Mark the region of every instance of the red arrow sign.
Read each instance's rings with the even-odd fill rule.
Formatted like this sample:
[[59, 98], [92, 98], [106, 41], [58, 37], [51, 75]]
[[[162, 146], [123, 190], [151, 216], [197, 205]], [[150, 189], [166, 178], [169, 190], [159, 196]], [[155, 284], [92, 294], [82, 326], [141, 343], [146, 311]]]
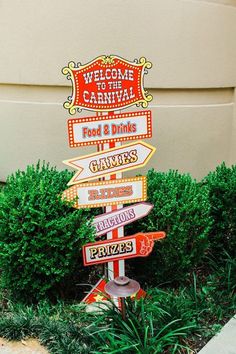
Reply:
[[151, 111], [139, 111], [135, 112], [129, 112], [120, 114], [101, 116], [78, 118], [68, 119], [68, 125], [69, 147], [76, 147], [100, 144], [114, 142], [143, 139], [152, 137], [152, 124]]
[[69, 110], [69, 114], [73, 114], [78, 110], [84, 109], [98, 111], [112, 111], [135, 105], [141, 105], [146, 109], [148, 102], [152, 101], [152, 96], [147, 94], [143, 87], [144, 75], [152, 64], [142, 57], [139, 61], [131, 62], [117, 56], [111, 55], [109, 56], [100, 56], [89, 63], [85, 65], [77, 64], [70, 62], [62, 71], [72, 82], [73, 87], [72, 92], [72, 96], [68, 96], [68, 101], [64, 103], [64, 107]]
[[149, 214], [153, 207], [153, 205], [145, 202], [140, 203], [136, 204], [113, 211], [99, 215], [95, 217], [92, 223], [96, 230], [96, 236], [99, 237], [109, 232], [118, 227], [124, 226], [137, 220], [144, 217]]
[[69, 182], [68, 185], [72, 185], [79, 182], [83, 182], [107, 176], [118, 172], [122, 172], [140, 167], [146, 165], [149, 160], [154, 153], [156, 148], [144, 142], [140, 141], [139, 142], [127, 144], [127, 145], [106, 150], [88, 155], [67, 160], [63, 161], [63, 163], [79, 170], [73, 177]]
[[153, 249], [155, 240], [159, 240], [165, 238], [166, 234], [162, 231], [157, 232], [145, 233], [139, 233], [132, 236], [125, 237], [120, 239], [112, 240], [101, 241], [94, 243], [90, 243], [83, 246], [83, 261], [85, 266], [86, 266], [113, 261], [132, 258], [137, 257], [145, 257], [149, 255]]

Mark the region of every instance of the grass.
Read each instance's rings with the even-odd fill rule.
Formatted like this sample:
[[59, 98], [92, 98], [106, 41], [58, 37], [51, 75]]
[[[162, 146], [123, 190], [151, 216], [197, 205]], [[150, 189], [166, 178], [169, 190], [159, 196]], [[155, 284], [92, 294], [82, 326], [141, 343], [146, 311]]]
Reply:
[[188, 286], [161, 290], [156, 288], [150, 289], [145, 300], [133, 301], [127, 301], [127, 320], [123, 321], [118, 310], [115, 306], [109, 307], [105, 312], [99, 314], [86, 312], [83, 304], [68, 304], [60, 302], [54, 305], [44, 301], [36, 305], [15, 304], [10, 302], [2, 295], [1, 303], [0, 334], [3, 338], [20, 340], [29, 337], [37, 337], [41, 343], [47, 347], [50, 353], [63, 354], [87, 353], [96, 354], [100, 353], [109, 354], [115, 353], [138, 354], [171, 353], [193, 353], [206, 343], [224, 324], [234, 314], [235, 308], [236, 261], [227, 256], [224, 267], [217, 267], [213, 260], [209, 260], [212, 272], [207, 275], [193, 273]]
[[[146, 354], [151, 353], [162, 353], [166, 350], [172, 348], [172, 353], [177, 352], [178, 349], [183, 348], [181, 341], [182, 338], [187, 336], [196, 325], [189, 318], [183, 326], [181, 318], [172, 318], [171, 315], [160, 307], [154, 298], [148, 301], [141, 300], [137, 302], [127, 304], [127, 320], [123, 321], [120, 315], [115, 308], [109, 310], [105, 317], [99, 320], [100, 324], [94, 332], [90, 332], [93, 337], [93, 341], [99, 350], [94, 350], [92, 353], [130, 353]], [[102, 327], [100, 321], [102, 321]]]

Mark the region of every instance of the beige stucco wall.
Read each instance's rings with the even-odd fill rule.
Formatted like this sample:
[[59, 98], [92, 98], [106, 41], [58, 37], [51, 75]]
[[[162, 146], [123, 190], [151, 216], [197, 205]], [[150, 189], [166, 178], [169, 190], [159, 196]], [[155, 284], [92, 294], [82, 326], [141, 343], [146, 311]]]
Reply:
[[[0, 180], [4, 180], [8, 174], [40, 159], [48, 161], [63, 169], [62, 160], [94, 151], [94, 147], [83, 149], [70, 149], [67, 145], [66, 121], [69, 115], [62, 105], [71, 91], [70, 83], [61, 73], [61, 68], [71, 60], [85, 63], [101, 54], [116, 54], [130, 60], [145, 56], [154, 64], [146, 78], [145, 85], [155, 97], [150, 106], [153, 112], [154, 128], [154, 137], [148, 141], [157, 147], [157, 151], [147, 167], [154, 167], [160, 170], [176, 169], [192, 173], [194, 177], [200, 178], [222, 161], [236, 164], [236, 93], [236, 0], [209, 1], [187, 0], [69, 0], [65, 1], [59, 0], [2, 0], [0, 6]], [[80, 116], [92, 115], [84, 111]]]

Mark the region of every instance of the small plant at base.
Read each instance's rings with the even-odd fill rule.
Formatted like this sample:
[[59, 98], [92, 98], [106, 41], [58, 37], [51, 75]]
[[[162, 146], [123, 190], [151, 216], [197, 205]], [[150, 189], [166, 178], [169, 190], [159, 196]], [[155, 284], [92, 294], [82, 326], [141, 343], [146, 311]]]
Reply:
[[[83, 354], [108, 353], [142, 354], [165, 353], [192, 353], [188, 348], [199, 350], [206, 342], [234, 314], [235, 304], [234, 281], [235, 273], [235, 264], [229, 259], [231, 267], [220, 268], [217, 272], [201, 279], [194, 275], [192, 279], [192, 283], [189, 287], [161, 290], [155, 288], [149, 290], [147, 296], [144, 300], [134, 301], [127, 300], [127, 320], [123, 321], [120, 313], [111, 301], [106, 312], [92, 313], [85, 312], [83, 304], [67, 304], [61, 301], [53, 305], [45, 301], [39, 302], [37, 306], [8, 303], [8, 308], [1, 309], [0, 335], [10, 339], [22, 339], [30, 336], [37, 337], [48, 349], [53, 354], [69, 354], [79, 353]], [[225, 283], [221, 281], [225, 279]]]
[[180, 349], [187, 348], [180, 342], [184, 338], [197, 326], [189, 317], [186, 321], [182, 321], [181, 318], [173, 318], [154, 300], [157, 300], [153, 298], [149, 300], [129, 301], [126, 302], [126, 321], [123, 320], [119, 310], [114, 306], [108, 305], [108, 310], [98, 316], [94, 316], [93, 324], [84, 329], [92, 338], [92, 342], [96, 349], [90, 352], [96, 354], [100, 353], [109, 354], [114, 353], [141, 354], [162, 353], [166, 351], [173, 353], [181, 353]]

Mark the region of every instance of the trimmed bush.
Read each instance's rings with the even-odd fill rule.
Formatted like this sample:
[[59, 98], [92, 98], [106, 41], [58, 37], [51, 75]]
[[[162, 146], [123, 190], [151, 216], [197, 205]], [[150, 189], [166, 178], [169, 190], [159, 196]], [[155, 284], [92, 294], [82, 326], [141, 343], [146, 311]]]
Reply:
[[215, 171], [209, 173], [202, 182], [206, 185], [209, 191], [209, 195], [211, 206], [211, 215], [214, 221], [212, 227], [209, 237], [210, 248], [209, 250], [218, 262], [223, 262], [225, 258], [224, 249], [231, 257], [235, 258], [236, 254], [236, 166], [226, 167], [225, 163], [223, 163], [217, 167]]
[[211, 224], [211, 219], [209, 215], [210, 208], [207, 189], [198, 185], [187, 173], [182, 175], [176, 171], [170, 171], [167, 173], [156, 172], [155, 170], [150, 170], [147, 175], [148, 187], [148, 199], [154, 206], [152, 210], [148, 216], [132, 224], [129, 229], [129, 233], [160, 231], [166, 231], [167, 237], [163, 240], [155, 243], [154, 249], [150, 255], [146, 258], [140, 258], [130, 261], [131, 266], [134, 266], [136, 277], [139, 277], [142, 282], [148, 281], [150, 284], [154, 285], [184, 278], [194, 267], [199, 261], [203, 255], [208, 243], [208, 235]]
[[9, 177], [5, 187], [0, 194], [0, 267], [2, 271], [2, 285], [12, 292], [13, 298], [28, 299], [38, 299], [50, 294], [58, 296], [63, 294], [67, 286], [73, 287], [72, 278], [76, 275], [78, 283], [79, 277], [78, 271], [82, 264], [81, 246], [86, 242], [94, 240], [93, 230], [90, 224], [91, 216], [88, 211], [75, 209], [61, 200], [61, 194], [67, 187], [67, 183], [72, 178], [72, 173], [65, 171], [60, 172], [46, 164], [39, 163], [35, 166], [28, 166], [25, 172], [19, 171]]

